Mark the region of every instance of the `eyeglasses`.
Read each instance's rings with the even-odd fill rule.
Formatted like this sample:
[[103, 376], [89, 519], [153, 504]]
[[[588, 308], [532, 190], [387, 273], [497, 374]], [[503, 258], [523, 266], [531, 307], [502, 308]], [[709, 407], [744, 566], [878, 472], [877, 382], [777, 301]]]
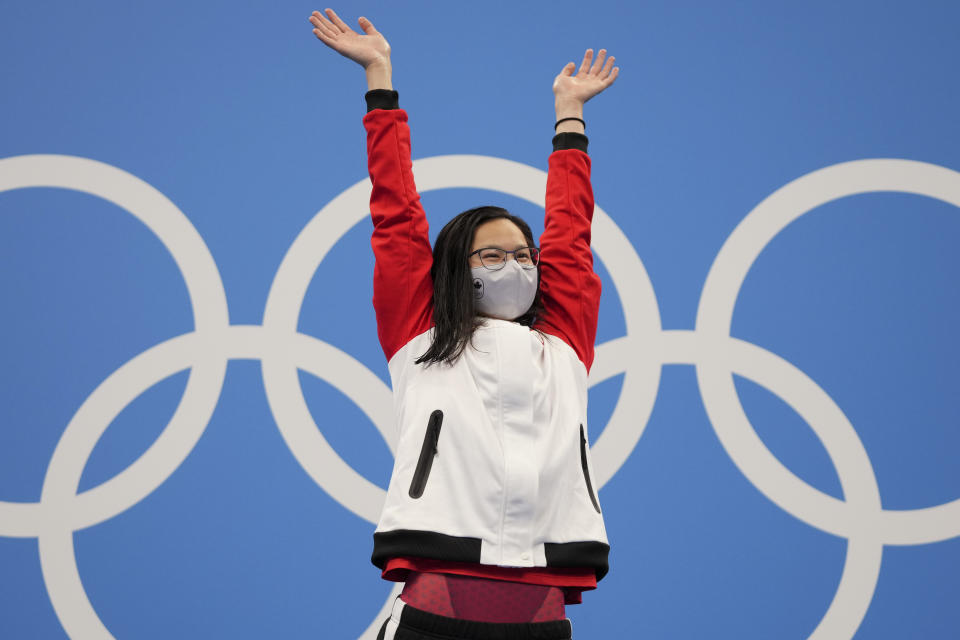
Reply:
[[483, 266], [488, 269], [493, 270], [500, 270], [506, 263], [507, 255], [512, 254], [519, 265], [525, 269], [531, 269], [536, 267], [539, 263], [540, 251], [537, 247], [525, 247], [510, 251], [498, 248], [490, 247], [485, 247], [468, 254], [468, 259], [475, 254], [479, 254]]

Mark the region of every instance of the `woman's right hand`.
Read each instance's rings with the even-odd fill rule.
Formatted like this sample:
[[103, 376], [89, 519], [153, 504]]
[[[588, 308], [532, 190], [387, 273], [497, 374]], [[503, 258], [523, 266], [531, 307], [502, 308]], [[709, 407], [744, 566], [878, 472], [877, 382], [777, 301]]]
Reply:
[[364, 17], [359, 18], [358, 23], [365, 35], [358, 34], [345, 24], [332, 9], [326, 8], [324, 17], [319, 11], [314, 11], [309, 18], [314, 27], [313, 32], [319, 40], [342, 55], [358, 63], [366, 69], [374, 66], [390, 68], [390, 47], [383, 35], [376, 30], [371, 22]]

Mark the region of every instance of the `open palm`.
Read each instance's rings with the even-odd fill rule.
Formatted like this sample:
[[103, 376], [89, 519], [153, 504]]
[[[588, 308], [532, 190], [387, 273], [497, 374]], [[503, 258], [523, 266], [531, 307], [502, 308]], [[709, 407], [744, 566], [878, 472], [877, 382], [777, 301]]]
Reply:
[[587, 49], [582, 62], [577, 73], [573, 74], [575, 63], [569, 62], [555, 79], [553, 86], [554, 94], [558, 100], [569, 100], [584, 103], [613, 83], [619, 72], [619, 67], [612, 66], [615, 60], [613, 56], [606, 58], [606, 49], [601, 49], [594, 61], [592, 49]]
[[385, 37], [376, 30], [371, 22], [362, 16], [357, 21], [365, 35], [357, 33], [344, 23], [332, 9], [325, 9], [326, 17], [315, 10], [308, 19], [314, 26], [314, 33], [322, 42], [342, 55], [360, 64], [365, 68], [374, 63], [381, 62], [388, 62], [390, 55], [390, 47]]

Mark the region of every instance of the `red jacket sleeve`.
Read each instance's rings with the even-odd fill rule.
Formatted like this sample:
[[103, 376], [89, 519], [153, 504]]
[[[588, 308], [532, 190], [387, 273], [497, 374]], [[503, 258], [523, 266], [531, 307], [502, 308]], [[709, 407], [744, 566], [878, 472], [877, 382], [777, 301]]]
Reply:
[[429, 329], [432, 324], [433, 285], [430, 274], [432, 255], [428, 232], [428, 225], [413, 178], [409, 127], [406, 112], [401, 109], [375, 109], [364, 115], [363, 122], [367, 132], [368, 171], [372, 184], [370, 207], [374, 228], [371, 242], [375, 257], [373, 305], [376, 315], [379, 341], [388, 361], [413, 337]]
[[577, 149], [563, 149], [550, 154], [545, 206], [545, 228], [540, 240], [541, 256], [540, 264], [542, 312], [534, 326], [547, 333], [561, 338], [574, 350], [589, 372], [593, 361], [601, 288], [601, 281], [593, 269], [593, 259], [591, 249], [591, 227], [594, 204], [590, 175], [591, 161], [587, 154]]

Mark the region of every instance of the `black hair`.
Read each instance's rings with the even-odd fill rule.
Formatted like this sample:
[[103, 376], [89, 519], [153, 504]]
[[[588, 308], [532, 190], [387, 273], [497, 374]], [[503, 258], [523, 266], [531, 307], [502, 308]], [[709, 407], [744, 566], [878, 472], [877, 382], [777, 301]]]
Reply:
[[[531, 229], [525, 221], [500, 207], [492, 206], [483, 206], [467, 210], [457, 215], [441, 229], [434, 244], [431, 274], [434, 289], [433, 302], [434, 335], [430, 347], [414, 362], [427, 364], [445, 362], [452, 363], [459, 358], [481, 320], [476, 314], [473, 281], [467, 257], [471, 250], [476, 228], [486, 222], [502, 217], [514, 223], [521, 231], [528, 245], [535, 246]], [[538, 267], [537, 293], [529, 310], [513, 321], [525, 326], [532, 326], [542, 308], [540, 293], [540, 276]]]

